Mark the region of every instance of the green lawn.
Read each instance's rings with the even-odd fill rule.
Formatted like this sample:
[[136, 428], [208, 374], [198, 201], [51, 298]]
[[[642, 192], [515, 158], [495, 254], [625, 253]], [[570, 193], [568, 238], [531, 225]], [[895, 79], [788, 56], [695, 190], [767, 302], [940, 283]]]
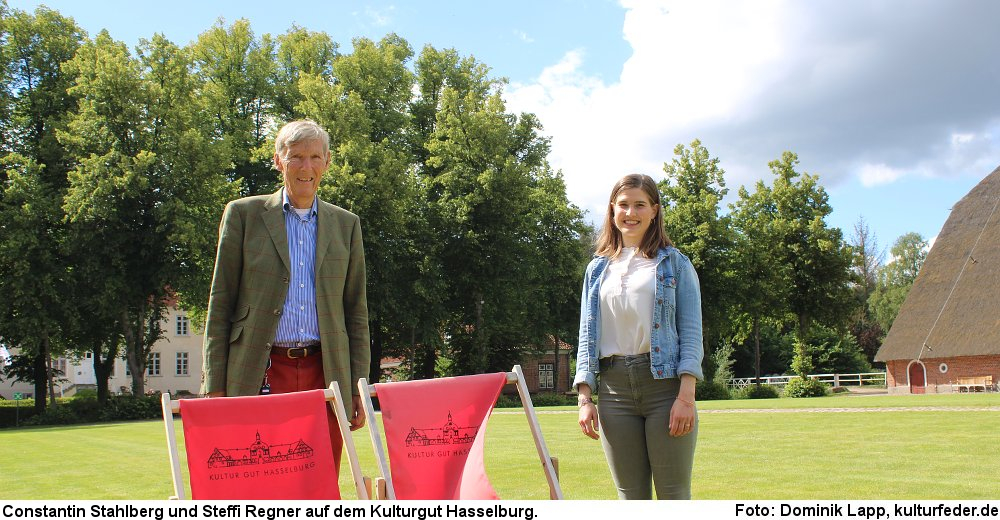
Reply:
[[[983, 500], [996, 498], [996, 479], [979, 477], [1000, 466], [1000, 452], [994, 448], [1000, 427], [1000, 411], [982, 411], [974, 408], [1000, 405], [1000, 395], [968, 395], [882, 396], [835, 396], [825, 398], [703, 402], [693, 487], [695, 499], [916, 499]], [[0, 430], [0, 499], [163, 499], [172, 494], [162, 422], [154, 421], [62, 427], [44, 427]], [[547, 408], [538, 415], [550, 450], [560, 461], [561, 484], [567, 499], [611, 499], [615, 497], [600, 444], [579, 434], [574, 408]], [[547, 488], [523, 414], [505, 413], [520, 410], [498, 409], [489, 422], [487, 468], [500, 497], [512, 499], [547, 499]], [[363, 474], [377, 475], [367, 430], [355, 433]], [[804, 411], [789, 413], [780, 409], [801, 408], [880, 408], [876, 411], [839, 413]], [[955, 407], [951, 410], [891, 410], [898, 407]], [[342, 488], [347, 497], [355, 496], [349, 480], [342, 477]], [[724, 412], [738, 409], [757, 409], [743, 412]]]

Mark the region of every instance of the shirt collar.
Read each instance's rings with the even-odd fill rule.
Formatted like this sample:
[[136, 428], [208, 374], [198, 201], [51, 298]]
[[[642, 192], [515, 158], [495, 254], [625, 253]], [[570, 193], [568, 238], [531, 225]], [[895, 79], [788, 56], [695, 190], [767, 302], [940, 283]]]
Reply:
[[[293, 207], [290, 203], [288, 199], [287, 192], [284, 187], [281, 188], [282, 196], [282, 208], [285, 213], [292, 211]], [[317, 213], [318, 205], [318, 197], [314, 195], [314, 198], [309, 215], [314, 217]]]

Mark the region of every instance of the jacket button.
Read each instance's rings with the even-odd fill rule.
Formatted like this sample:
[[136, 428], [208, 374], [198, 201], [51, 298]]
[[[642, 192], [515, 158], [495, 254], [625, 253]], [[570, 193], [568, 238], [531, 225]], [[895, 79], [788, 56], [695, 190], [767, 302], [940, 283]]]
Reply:
[[272, 347], [272, 343], [266, 343], [265, 346], [266, 348], [270, 349]]
[[660, 305], [662, 305], [663, 301], [662, 299], [663, 298], [659, 299], [658, 298], [657, 303]]
[[276, 309], [272, 312], [277, 316], [280, 316], [281, 312], [281, 310], [280, 309]]
[[658, 352], [661, 350], [657, 347], [656, 346], [653, 350], [655, 351], [653, 352]]
[[659, 323], [655, 323], [654, 325], [654, 329], [658, 329], [659, 327]]

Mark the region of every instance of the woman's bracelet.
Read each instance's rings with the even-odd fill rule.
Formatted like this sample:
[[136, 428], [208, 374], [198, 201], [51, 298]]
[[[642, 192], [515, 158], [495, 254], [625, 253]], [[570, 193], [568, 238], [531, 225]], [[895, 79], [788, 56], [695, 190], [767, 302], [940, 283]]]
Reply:
[[695, 402], [684, 399], [679, 396], [675, 398], [677, 399], [676, 400], [689, 405], [694, 406], [694, 403]]
[[591, 397], [587, 396], [579, 396], [578, 399], [578, 407], [581, 407], [587, 404], [594, 404], [594, 402]]

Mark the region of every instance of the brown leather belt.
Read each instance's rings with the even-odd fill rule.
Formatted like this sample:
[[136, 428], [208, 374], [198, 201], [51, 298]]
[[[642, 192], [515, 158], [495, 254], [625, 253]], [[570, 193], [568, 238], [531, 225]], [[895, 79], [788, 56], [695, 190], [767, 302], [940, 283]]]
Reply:
[[318, 342], [313, 344], [291, 347], [286, 347], [274, 345], [271, 350], [272, 355], [275, 354], [284, 355], [292, 359], [303, 358], [312, 355], [321, 353], [321, 346]]

